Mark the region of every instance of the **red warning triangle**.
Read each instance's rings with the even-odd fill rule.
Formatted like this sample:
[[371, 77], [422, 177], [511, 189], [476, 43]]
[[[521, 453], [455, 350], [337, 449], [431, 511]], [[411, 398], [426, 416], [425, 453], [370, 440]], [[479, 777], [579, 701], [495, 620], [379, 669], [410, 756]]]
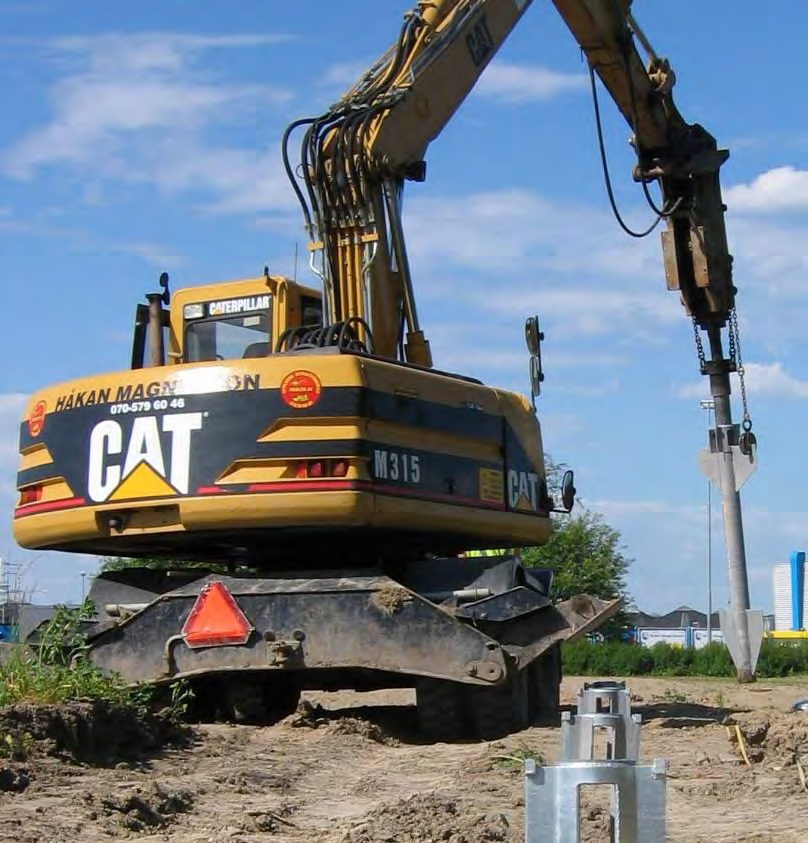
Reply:
[[254, 629], [223, 582], [214, 581], [203, 587], [182, 629], [182, 635], [187, 645], [192, 648], [226, 645], [245, 645]]

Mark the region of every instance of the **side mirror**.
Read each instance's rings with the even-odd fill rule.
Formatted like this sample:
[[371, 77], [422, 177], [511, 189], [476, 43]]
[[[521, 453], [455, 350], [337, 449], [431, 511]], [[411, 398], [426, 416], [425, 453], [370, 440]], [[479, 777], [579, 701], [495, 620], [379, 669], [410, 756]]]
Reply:
[[532, 357], [540, 355], [540, 342], [543, 338], [543, 334], [539, 330], [538, 316], [528, 317], [525, 323], [525, 337], [528, 350]]
[[534, 409], [535, 409], [535, 399], [540, 395], [541, 385], [544, 379], [541, 361], [541, 342], [544, 338], [544, 334], [540, 331], [538, 317], [534, 316], [528, 318], [525, 323], [525, 337], [528, 350], [530, 354], [529, 369], [530, 383]]
[[561, 491], [562, 504], [566, 512], [571, 512], [573, 508], [577, 491], [574, 485], [574, 475], [572, 470], [566, 470], [563, 476]]
[[529, 363], [530, 380], [531, 388], [531, 395], [535, 398], [540, 395], [541, 387], [541, 383], [544, 379], [544, 375], [541, 369], [540, 357], [535, 356], [531, 356]]

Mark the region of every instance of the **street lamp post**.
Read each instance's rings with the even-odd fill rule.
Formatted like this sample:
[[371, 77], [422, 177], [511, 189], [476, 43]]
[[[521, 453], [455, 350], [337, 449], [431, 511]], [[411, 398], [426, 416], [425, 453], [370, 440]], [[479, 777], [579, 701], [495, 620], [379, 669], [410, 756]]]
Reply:
[[[712, 644], [712, 516], [711, 495], [712, 483], [708, 476], [708, 505], [707, 509], [708, 525], [707, 562], [708, 598], [707, 625], [707, 638], [708, 644]], [[712, 412], [715, 407], [714, 399], [701, 399], [700, 404], [701, 408], [707, 410], [708, 414], [708, 431], [712, 429]]]
[[80, 572], [81, 582], [81, 602], [83, 606], [86, 594], [86, 578], [87, 574], [84, 570]]

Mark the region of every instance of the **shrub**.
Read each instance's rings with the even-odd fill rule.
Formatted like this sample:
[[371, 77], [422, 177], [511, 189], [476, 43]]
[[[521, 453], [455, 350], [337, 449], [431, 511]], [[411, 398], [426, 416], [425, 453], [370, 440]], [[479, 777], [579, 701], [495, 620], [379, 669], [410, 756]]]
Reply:
[[[727, 646], [717, 642], [700, 649], [684, 648], [662, 643], [649, 648], [621, 642], [591, 642], [585, 638], [562, 646], [562, 660], [564, 673], [568, 675], [593, 676], [640, 676], [645, 675], [730, 677], [736, 674]], [[782, 677], [808, 673], [808, 642], [788, 644], [765, 640], [762, 645], [756, 672], [760, 678]]]

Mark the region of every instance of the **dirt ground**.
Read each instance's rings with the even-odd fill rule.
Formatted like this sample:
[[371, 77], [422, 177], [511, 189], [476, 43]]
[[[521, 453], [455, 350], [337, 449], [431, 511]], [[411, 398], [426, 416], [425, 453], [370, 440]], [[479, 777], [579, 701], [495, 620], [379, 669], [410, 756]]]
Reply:
[[[109, 751], [106, 767], [64, 759], [77, 748], [51, 740], [45, 755], [33, 724], [30, 738], [11, 738], [13, 722], [0, 713], [0, 738], [24, 760], [0, 760], [0, 841], [19, 843], [96, 843], [113, 840], [203, 843], [270, 841], [274, 843], [487, 843], [524, 840], [524, 795], [520, 759], [529, 754], [551, 765], [559, 756], [559, 728], [532, 728], [498, 742], [424, 745], [416, 736], [410, 695], [406, 692], [309, 695], [314, 709], [271, 727], [213, 725], [195, 727], [177, 743], [157, 747], [170, 737], [151, 727], [143, 736], [128, 734], [145, 755], [120, 761], [126, 728], [118, 723], [94, 733], [86, 721], [70, 726], [82, 747]], [[789, 711], [795, 698], [808, 696], [808, 683], [764, 682], [742, 688], [727, 680], [631, 679], [634, 711], [642, 715], [641, 760], [668, 759], [668, 840], [674, 843], [796, 843], [808, 840], [808, 786], [799, 774], [803, 765], [808, 771], [808, 715]], [[585, 841], [608, 840], [608, 820], [596, 806], [587, 807]], [[566, 678], [563, 699], [571, 705], [584, 679]], [[736, 722], [750, 763], [746, 764], [737, 741]]]

